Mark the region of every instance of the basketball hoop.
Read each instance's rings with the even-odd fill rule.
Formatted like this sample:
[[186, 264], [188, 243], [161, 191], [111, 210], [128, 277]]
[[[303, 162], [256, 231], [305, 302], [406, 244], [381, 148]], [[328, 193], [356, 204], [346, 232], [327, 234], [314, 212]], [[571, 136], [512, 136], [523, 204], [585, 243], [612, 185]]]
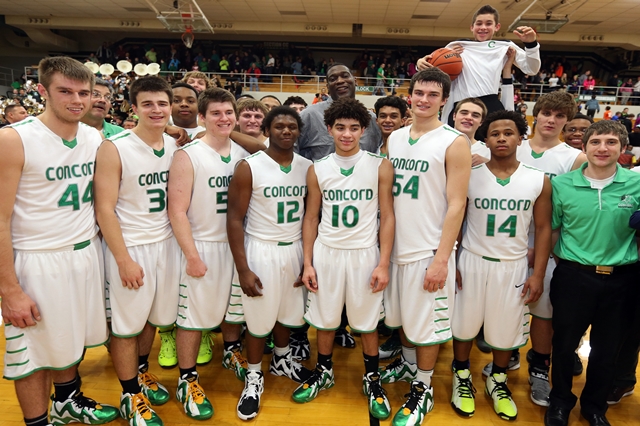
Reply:
[[181, 38], [185, 47], [189, 49], [192, 47], [195, 37], [193, 33], [193, 31], [191, 27], [187, 27], [185, 32], [183, 33]]

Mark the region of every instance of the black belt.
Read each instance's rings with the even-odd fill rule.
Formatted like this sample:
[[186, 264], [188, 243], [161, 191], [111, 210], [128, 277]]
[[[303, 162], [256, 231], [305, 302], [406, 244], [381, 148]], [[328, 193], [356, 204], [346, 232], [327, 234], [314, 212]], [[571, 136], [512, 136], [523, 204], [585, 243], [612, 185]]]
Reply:
[[615, 272], [616, 274], [621, 273], [630, 272], [637, 268], [637, 264], [631, 264], [616, 266], [604, 266], [600, 265], [596, 266], [592, 265], [584, 265], [580, 263], [562, 259], [560, 259], [560, 263], [579, 269], [591, 272], [597, 274], [606, 275], [610, 275]]

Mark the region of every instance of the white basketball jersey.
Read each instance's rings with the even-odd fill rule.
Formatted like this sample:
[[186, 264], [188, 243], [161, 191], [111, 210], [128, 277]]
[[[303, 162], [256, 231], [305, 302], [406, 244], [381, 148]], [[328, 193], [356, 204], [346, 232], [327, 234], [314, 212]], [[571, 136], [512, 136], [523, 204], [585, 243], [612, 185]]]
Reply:
[[177, 148], [175, 140], [167, 135], [163, 135], [164, 141], [164, 146], [162, 150], [156, 151], [144, 142], [132, 131], [126, 131], [115, 136], [111, 140], [118, 150], [122, 167], [122, 173], [118, 199], [115, 210], [119, 220], [125, 244], [128, 247], [159, 242], [173, 236], [167, 212], [167, 186], [169, 170], [173, 155]]
[[445, 158], [447, 150], [454, 140], [462, 134], [446, 124], [423, 135], [416, 142], [410, 141], [410, 127], [405, 127], [395, 131], [388, 137], [389, 155], [393, 165], [395, 177], [393, 190], [396, 225], [395, 237], [391, 259], [395, 264], [406, 264], [430, 257], [438, 247], [447, 210]]
[[181, 128], [186, 131], [189, 138], [189, 139], [193, 139], [197, 135], [200, 133], [205, 131], [206, 130], [205, 127], [201, 126], [198, 126], [194, 128]]
[[581, 151], [574, 148], [565, 143], [562, 143], [541, 153], [537, 153], [532, 150], [528, 139], [524, 139], [518, 148], [517, 153], [517, 160], [543, 171], [550, 179], [554, 177], [571, 171], [574, 163]]
[[284, 243], [294, 242], [300, 240], [302, 232], [302, 219], [304, 215], [304, 199], [307, 193], [306, 177], [308, 169], [311, 165], [311, 161], [295, 153], [290, 167], [282, 167], [263, 151], [261, 151], [245, 159], [251, 168], [252, 178], [252, 194], [247, 213], [246, 219], [245, 232], [249, 235], [261, 240]]
[[95, 129], [80, 122], [75, 140], [65, 141], [54, 133], [37, 118], [31, 117], [11, 126], [21, 138], [24, 152], [24, 164], [17, 190], [11, 224], [12, 246], [18, 250], [53, 250], [67, 247], [90, 240], [98, 231], [94, 213], [93, 198], [93, 177], [96, 153], [102, 139], [101, 134]]
[[528, 232], [533, 216], [533, 207], [543, 188], [544, 180], [544, 172], [521, 163], [515, 172], [508, 178], [504, 180], [498, 179], [485, 164], [478, 165], [472, 169], [468, 192], [467, 223], [466, 231], [463, 237], [462, 246], [476, 255], [503, 260], [517, 260], [526, 256], [528, 247]]
[[378, 212], [379, 208], [378, 193], [378, 178], [379, 166], [384, 158], [366, 151], [353, 167], [348, 170], [341, 169], [335, 161], [335, 153], [327, 156], [314, 163], [314, 169], [322, 195], [322, 216], [318, 232], [319, 241], [323, 244], [338, 249], [362, 249], [372, 247], [378, 243]]
[[227, 215], [227, 203], [228, 187], [237, 163], [250, 154], [232, 141], [228, 157], [223, 157], [203, 141], [197, 140], [181, 148], [188, 154], [193, 167], [194, 177], [191, 202], [187, 214], [192, 230], [193, 239], [201, 241], [218, 242], [228, 242], [226, 227]]
[[471, 145], [471, 154], [477, 154], [485, 158], [490, 159], [491, 159], [491, 153], [489, 149], [484, 142], [478, 141]]

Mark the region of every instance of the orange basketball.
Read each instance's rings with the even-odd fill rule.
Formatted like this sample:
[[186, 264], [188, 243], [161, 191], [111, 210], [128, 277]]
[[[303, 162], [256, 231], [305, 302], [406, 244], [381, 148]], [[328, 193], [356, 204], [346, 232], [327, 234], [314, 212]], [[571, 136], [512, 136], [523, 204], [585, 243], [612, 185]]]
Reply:
[[428, 61], [430, 63], [444, 72], [449, 75], [449, 76], [452, 81], [456, 79], [462, 70], [463, 64], [460, 54], [451, 49], [445, 48], [436, 49], [432, 54], [432, 58]]

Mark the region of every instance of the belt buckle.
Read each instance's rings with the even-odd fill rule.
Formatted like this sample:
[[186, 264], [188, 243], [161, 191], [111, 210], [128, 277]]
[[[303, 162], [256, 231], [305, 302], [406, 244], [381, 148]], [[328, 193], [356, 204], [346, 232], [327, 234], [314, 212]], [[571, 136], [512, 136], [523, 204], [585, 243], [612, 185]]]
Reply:
[[610, 266], [603, 266], [597, 265], [595, 271], [598, 274], [611, 275], [613, 271], [614, 267]]

